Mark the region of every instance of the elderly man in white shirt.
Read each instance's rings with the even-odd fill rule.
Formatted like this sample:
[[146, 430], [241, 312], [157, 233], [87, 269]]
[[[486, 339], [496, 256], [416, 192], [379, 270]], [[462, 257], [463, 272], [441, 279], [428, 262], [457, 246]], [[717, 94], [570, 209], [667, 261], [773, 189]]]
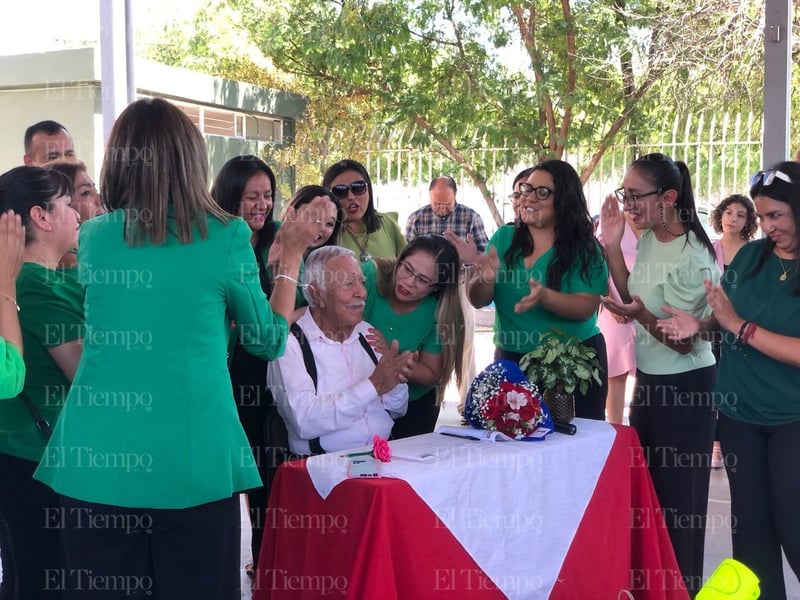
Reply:
[[363, 274], [353, 252], [343, 247], [325, 246], [312, 252], [306, 261], [303, 276], [303, 293], [310, 307], [297, 322], [312, 357], [305, 356], [297, 335], [289, 335], [284, 355], [269, 364], [267, 380], [278, 410], [287, 425], [290, 450], [294, 453], [304, 455], [343, 450], [369, 444], [375, 434], [388, 439], [395, 419], [405, 414], [408, 402], [407, 380], [415, 357], [411, 352], [398, 353], [396, 343], [382, 356], [376, 355], [364, 338], [371, 325], [362, 319], [366, 295]]

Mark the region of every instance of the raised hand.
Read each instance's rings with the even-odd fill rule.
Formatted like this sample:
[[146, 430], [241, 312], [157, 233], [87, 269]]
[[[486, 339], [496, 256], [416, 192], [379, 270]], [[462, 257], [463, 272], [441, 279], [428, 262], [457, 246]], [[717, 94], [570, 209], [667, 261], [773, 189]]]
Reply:
[[472, 234], [468, 234], [466, 240], [463, 239], [458, 236], [452, 231], [444, 231], [443, 236], [452, 243], [456, 250], [462, 263], [465, 264], [475, 264], [478, 260], [480, 255], [474, 242]]
[[479, 256], [474, 264], [473, 271], [472, 281], [478, 281], [482, 283], [494, 283], [498, 272], [500, 268], [500, 261], [496, 247], [491, 246], [488, 252]]
[[25, 229], [22, 224], [20, 216], [12, 211], [0, 215], [0, 290], [15, 297], [15, 282], [22, 265], [22, 257], [25, 245]]
[[320, 218], [311, 219], [308, 215], [321, 215], [330, 201], [326, 196], [319, 196], [307, 204], [308, 208], [300, 212], [289, 206], [283, 215], [284, 219], [280, 230], [283, 234], [281, 238], [281, 252], [289, 254], [302, 256], [318, 239], [321, 233], [325, 228]]
[[616, 195], [612, 193], [607, 195], [602, 207], [600, 215], [600, 221], [603, 238], [607, 246], [619, 246], [624, 235], [625, 223], [624, 216], [617, 199]]

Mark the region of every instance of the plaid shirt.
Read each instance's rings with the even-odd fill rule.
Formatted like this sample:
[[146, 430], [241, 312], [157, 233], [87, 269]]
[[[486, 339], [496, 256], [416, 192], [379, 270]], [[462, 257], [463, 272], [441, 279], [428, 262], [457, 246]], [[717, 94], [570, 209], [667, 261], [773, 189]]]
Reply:
[[441, 234], [446, 231], [452, 231], [462, 239], [466, 239], [468, 234], [472, 234], [473, 239], [479, 253], [483, 253], [488, 245], [488, 238], [480, 215], [474, 210], [457, 202], [454, 209], [451, 213], [444, 217], [436, 215], [429, 204], [411, 213], [408, 219], [406, 229], [406, 238], [409, 242], [418, 236], [429, 234]]

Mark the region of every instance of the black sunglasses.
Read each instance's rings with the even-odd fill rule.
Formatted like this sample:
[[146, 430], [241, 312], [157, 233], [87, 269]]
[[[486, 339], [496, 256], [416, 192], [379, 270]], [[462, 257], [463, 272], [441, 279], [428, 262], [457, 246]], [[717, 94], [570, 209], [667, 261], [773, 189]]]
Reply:
[[369, 185], [363, 180], [351, 182], [351, 185], [341, 184], [335, 185], [330, 188], [331, 192], [336, 199], [345, 199], [351, 190], [354, 196], [360, 196], [366, 193]]

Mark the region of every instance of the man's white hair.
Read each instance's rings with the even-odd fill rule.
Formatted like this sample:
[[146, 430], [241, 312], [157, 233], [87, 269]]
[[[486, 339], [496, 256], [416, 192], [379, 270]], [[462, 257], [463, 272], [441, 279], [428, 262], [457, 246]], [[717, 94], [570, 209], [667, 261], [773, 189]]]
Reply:
[[345, 256], [349, 257], [356, 258], [355, 253], [350, 249], [340, 246], [330, 245], [332, 246], [323, 246], [312, 251], [308, 256], [304, 264], [304, 271], [302, 277], [302, 284], [308, 284], [303, 289], [303, 295], [309, 306], [310, 307], [316, 307], [316, 303], [311, 294], [309, 285], [313, 285], [319, 292], [323, 292], [327, 290], [327, 285], [333, 281], [333, 275], [327, 267], [328, 262], [332, 259]]

